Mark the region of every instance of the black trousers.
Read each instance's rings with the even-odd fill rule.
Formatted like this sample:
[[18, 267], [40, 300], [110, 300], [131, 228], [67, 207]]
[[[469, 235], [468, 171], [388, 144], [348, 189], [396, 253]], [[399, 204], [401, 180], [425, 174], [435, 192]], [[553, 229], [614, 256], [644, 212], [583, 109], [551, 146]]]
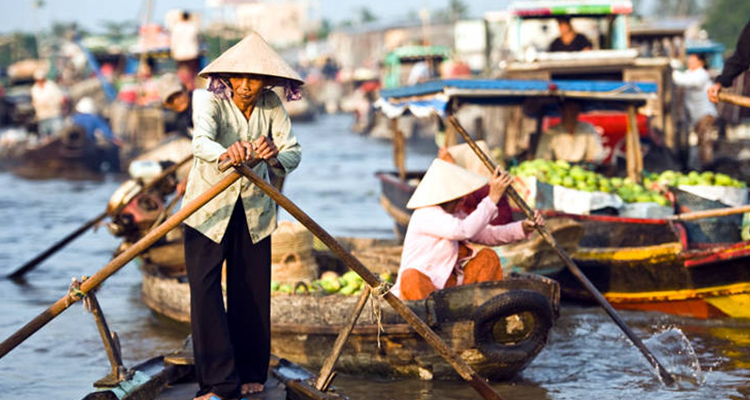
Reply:
[[[266, 381], [270, 355], [270, 287], [271, 241], [269, 237], [255, 244], [251, 240], [242, 203], [237, 200], [228, 227], [221, 244], [217, 244], [195, 229], [185, 226], [185, 257], [191, 296], [191, 323], [196, 371], [200, 389], [197, 396], [212, 392], [224, 398], [239, 398], [241, 383], [262, 383]], [[223, 260], [227, 260], [226, 289], [227, 304], [225, 311], [221, 282], [221, 270]]]

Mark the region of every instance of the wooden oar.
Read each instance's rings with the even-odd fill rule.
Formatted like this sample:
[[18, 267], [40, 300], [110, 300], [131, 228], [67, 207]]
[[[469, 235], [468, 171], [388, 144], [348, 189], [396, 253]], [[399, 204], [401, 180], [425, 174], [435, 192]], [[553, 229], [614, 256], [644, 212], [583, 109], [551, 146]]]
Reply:
[[687, 221], [701, 219], [705, 218], [720, 217], [745, 213], [750, 212], [750, 205], [744, 205], [746, 206], [741, 206], [726, 208], [722, 208], [699, 211], [677, 214], [669, 217], [668, 220], [679, 221]]
[[730, 93], [719, 92], [718, 97], [719, 101], [720, 101], [740, 106], [750, 108], [750, 97], [748, 97], [736, 94]]
[[[72, 241], [105, 218], [109, 214], [105, 211], [100, 214], [69, 234], [46, 250], [11, 273], [6, 276], [10, 279], [20, 281], [26, 273], [33, 269], [46, 259], [64, 247]], [[190, 155], [167, 168], [159, 175], [136, 192], [135, 196], [152, 188], [162, 180], [173, 173], [183, 165], [191, 160], [194, 156]], [[111, 213], [115, 215], [119, 214], [127, 204], [121, 204]]]
[[[549, 243], [571, 272], [592, 295], [632, 342], [642, 353], [650, 364], [654, 367], [664, 383], [669, 386], [674, 385], [674, 379], [642, 342], [620, 317], [611, 305], [582, 272], [571, 258], [544, 226], [538, 226], [537, 229], [541, 236]], [[455, 117], [451, 114], [448, 119], [488, 169], [493, 172], [496, 167], [493, 161], [481, 150]], [[533, 211], [511, 185], [505, 190], [508, 195], [521, 209], [529, 219], [533, 221]]]
[[[215, 197], [240, 178], [240, 174], [233, 171], [197, 198], [184, 206], [158, 227], [151, 231], [138, 241], [121, 253], [91, 277], [81, 283], [80, 292], [84, 295], [101, 284], [105, 280], [124, 266], [135, 257], [159, 239], [178, 226], [181, 222]], [[71, 293], [68, 293], [0, 344], [0, 359], [21, 343], [81, 298]]]
[[[247, 178], [306, 227], [311, 232], [316, 236], [351, 269], [358, 273], [369, 286], [401, 315], [413, 328], [420, 335], [454, 368], [461, 377], [465, 380], [485, 399], [502, 399], [498, 393], [457, 354], [423, 321], [399, 299], [389, 291], [377, 292], [383, 287], [380, 278], [367, 269], [362, 263], [342, 247], [343, 246], [303, 211], [273, 186], [261, 178], [246, 165], [243, 164], [235, 167], [237, 171]], [[231, 164], [227, 162], [220, 164], [220, 168], [228, 168]]]

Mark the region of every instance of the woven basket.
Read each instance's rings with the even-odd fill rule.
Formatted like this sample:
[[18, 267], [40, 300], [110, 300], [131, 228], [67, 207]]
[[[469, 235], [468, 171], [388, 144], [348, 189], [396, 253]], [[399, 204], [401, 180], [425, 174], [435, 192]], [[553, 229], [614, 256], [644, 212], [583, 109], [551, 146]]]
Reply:
[[277, 229], [272, 235], [272, 263], [279, 263], [285, 255], [292, 253], [296, 253], [305, 258], [311, 256], [313, 247], [313, 235], [301, 224], [289, 221], [280, 221]]
[[318, 278], [319, 269], [312, 254], [306, 257], [304, 257], [297, 253], [286, 253], [280, 262], [271, 264], [271, 269], [272, 281], [282, 284], [295, 284], [299, 282], [309, 283]]
[[282, 221], [272, 236], [272, 280], [281, 283], [294, 284], [301, 281], [308, 283], [318, 278], [319, 268], [315, 261], [313, 254], [313, 235], [299, 223], [287, 221]]

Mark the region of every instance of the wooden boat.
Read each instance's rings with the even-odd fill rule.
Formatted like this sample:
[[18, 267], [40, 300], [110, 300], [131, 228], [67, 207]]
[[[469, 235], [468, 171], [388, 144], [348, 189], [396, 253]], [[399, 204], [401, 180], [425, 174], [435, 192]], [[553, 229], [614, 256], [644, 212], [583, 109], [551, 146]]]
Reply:
[[[439, 291], [422, 301], [407, 302], [408, 306], [432, 326], [455, 351], [483, 376], [497, 380], [509, 379], [528, 365], [545, 345], [548, 333], [557, 317], [559, 308], [559, 285], [552, 280], [538, 275], [512, 273], [503, 281], [470, 285]], [[345, 373], [429, 379], [450, 379], [458, 377], [451, 367], [384, 302], [377, 312], [363, 313], [347, 343], [337, 365], [338, 370]], [[342, 295], [288, 294], [274, 292], [271, 299], [272, 353], [315, 369], [320, 367], [358, 299]], [[140, 260], [142, 275], [142, 301], [157, 314], [184, 323], [190, 323], [190, 292], [184, 271], [176, 268], [182, 258], [176, 254], [181, 244], [176, 236], [145, 253]], [[398, 271], [401, 246], [391, 240], [341, 238], [340, 242], [373, 272], [394, 274]], [[327, 251], [315, 251], [316, 263], [321, 269], [341, 273], [346, 270], [344, 263]], [[522, 250], [514, 253], [518, 258], [534, 261], [534, 257]], [[170, 261], [165, 265], [154, 264], [158, 260]]]
[[88, 138], [82, 128], [75, 126], [68, 126], [56, 136], [33, 143], [28, 140], [28, 135], [12, 143], [7, 143], [0, 158], [0, 164], [3, 169], [9, 170], [20, 177], [30, 179], [43, 179], [60, 178], [77, 180], [86, 179], [100, 179], [104, 170], [112, 170], [119, 171], [119, 160], [115, 149], [99, 145]]
[[[495, 380], [509, 379], [525, 368], [543, 348], [559, 310], [559, 287], [555, 281], [538, 275], [511, 273], [504, 281], [462, 286], [435, 292], [427, 300], [407, 302], [408, 306], [427, 322], [438, 334], [482, 376]], [[374, 307], [379, 312], [363, 313], [349, 339], [337, 364], [337, 370], [345, 373], [428, 379], [454, 379], [458, 377], [453, 369], [407, 324], [384, 303]], [[272, 353], [311, 368], [320, 368], [358, 298], [339, 295], [321, 296], [302, 294], [273, 294], [271, 303], [272, 337]], [[153, 265], [143, 264], [142, 298], [146, 305], [157, 313], [182, 322], [189, 322], [189, 290], [185, 277], [170, 277], [159, 273]]]
[[[131, 400], [142, 399], [165, 400], [188, 399], [193, 397], [198, 388], [194, 374], [193, 365], [170, 363], [170, 357], [160, 356], [151, 359], [131, 369], [132, 377], [111, 388], [102, 388], [85, 396], [82, 400]], [[277, 357], [272, 357], [269, 372], [269, 377], [265, 384], [265, 391], [252, 397], [257, 399], [272, 400], [339, 400], [348, 398], [336, 392], [335, 388], [325, 392], [318, 391], [314, 386], [314, 375], [298, 365]]]
[[[566, 215], [583, 224], [585, 233], [578, 250], [573, 256], [578, 266], [614, 307], [621, 309], [655, 311], [700, 318], [728, 317], [750, 318], [750, 241], [727, 243], [691, 243], [688, 239], [689, 233], [683, 224], [653, 219], [633, 219], [605, 216], [582, 216]], [[564, 295], [579, 299], [590, 299], [587, 293], [566, 269], [550, 276], [560, 282]]]

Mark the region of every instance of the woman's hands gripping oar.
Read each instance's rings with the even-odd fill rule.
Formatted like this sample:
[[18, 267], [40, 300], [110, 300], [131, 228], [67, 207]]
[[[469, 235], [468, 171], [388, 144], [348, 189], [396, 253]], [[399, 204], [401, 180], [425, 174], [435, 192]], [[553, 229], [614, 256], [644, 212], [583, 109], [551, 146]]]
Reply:
[[[19, 282], [23, 280], [23, 276], [41, 263], [49, 257], [64, 247], [92, 227], [104, 219], [109, 214], [105, 211], [87, 222], [41, 253], [11, 273], [7, 275], [8, 278]], [[190, 155], [165, 169], [162, 173], [140, 189], [135, 196], [152, 188], [162, 180], [173, 173], [179, 168], [191, 160], [194, 156]], [[119, 214], [127, 204], [122, 204], [114, 210], [113, 215]]]
[[[647, 360], [656, 370], [662, 381], [669, 386], [675, 383], [674, 378], [660, 363], [656, 358], [621, 318], [610, 304], [581, 271], [572, 259], [557, 242], [544, 226], [537, 226], [536, 228], [544, 239], [549, 243], [571, 272], [593, 296], [631, 341], [641, 352]], [[447, 118], [488, 169], [493, 172], [496, 167], [491, 159], [477, 145], [461, 125], [455, 116], [451, 115]], [[519, 206], [529, 219], [533, 221], [533, 212], [511, 185], [506, 192], [511, 199]]]

